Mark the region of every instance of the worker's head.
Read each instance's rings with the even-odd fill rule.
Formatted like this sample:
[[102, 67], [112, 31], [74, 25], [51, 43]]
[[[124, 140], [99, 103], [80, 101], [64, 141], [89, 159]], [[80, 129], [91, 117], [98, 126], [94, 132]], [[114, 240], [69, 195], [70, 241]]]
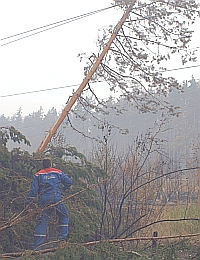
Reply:
[[52, 166], [52, 162], [50, 158], [44, 158], [42, 162], [43, 166], [43, 168], [50, 168]]

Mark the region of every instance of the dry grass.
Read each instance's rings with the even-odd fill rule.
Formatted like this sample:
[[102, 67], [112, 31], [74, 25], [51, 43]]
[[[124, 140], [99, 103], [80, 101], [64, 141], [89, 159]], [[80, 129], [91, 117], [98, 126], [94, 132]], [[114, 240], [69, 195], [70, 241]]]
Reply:
[[[200, 222], [196, 220], [184, 220], [182, 221], [164, 222], [156, 224], [152, 227], [149, 231], [152, 235], [154, 231], [158, 231], [158, 236], [166, 236], [179, 235], [190, 234], [199, 233], [200, 231]], [[193, 218], [200, 218], [200, 206], [196, 204], [192, 204], [188, 205], [166, 205], [163, 209], [163, 211], [159, 219], [174, 220]]]

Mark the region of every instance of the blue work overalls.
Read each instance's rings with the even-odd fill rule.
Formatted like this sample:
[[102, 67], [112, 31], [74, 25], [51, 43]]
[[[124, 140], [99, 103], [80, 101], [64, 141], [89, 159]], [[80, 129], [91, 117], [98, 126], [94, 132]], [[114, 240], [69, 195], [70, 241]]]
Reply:
[[68, 212], [63, 202], [61, 202], [61, 197], [60, 184], [62, 183], [64, 186], [64, 190], [70, 187], [72, 183], [71, 179], [61, 171], [55, 168], [45, 168], [36, 173], [33, 179], [30, 191], [27, 199], [27, 203], [29, 206], [38, 195], [38, 204], [40, 208], [44, 208], [57, 203], [54, 207], [51, 207], [43, 211], [38, 218], [37, 225], [35, 229], [34, 238], [34, 249], [39, 248], [45, 241], [47, 228], [50, 218], [55, 209], [59, 220], [58, 223], [58, 240], [65, 240], [68, 234], [68, 220], [69, 222]]

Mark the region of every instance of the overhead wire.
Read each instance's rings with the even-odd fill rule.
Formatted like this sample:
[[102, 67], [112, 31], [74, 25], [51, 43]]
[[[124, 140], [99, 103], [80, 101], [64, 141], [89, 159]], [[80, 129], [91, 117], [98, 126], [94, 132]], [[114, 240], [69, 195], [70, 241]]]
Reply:
[[200, 66], [200, 65], [194, 65], [192, 66], [182, 67], [171, 69], [163, 70], [157, 71], [159, 72], [163, 72], [174, 71], [178, 70], [187, 69], [198, 67]]
[[[24, 92], [18, 93], [9, 94], [5, 95], [1, 95], [0, 98], [4, 98], [9, 97], [23, 95], [27, 94], [31, 94], [35, 93], [48, 91], [61, 89], [66, 88], [76, 87], [80, 85], [81, 84], [73, 84], [73, 85], [58, 87], [56, 87], [44, 89], [37, 90]], [[181, 68], [182, 67], [171, 69], [156, 71], [159, 72], [164, 72], [175, 71], [184, 69], [188, 69], [198, 67], [200, 67], [200, 65], [195, 65], [193, 66], [189, 66]], [[105, 82], [103, 81], [95, 81], [97, 82], [93, 82], [93, 84], [98, 83]], [[196, 80], [198, 80], [197, 78]]]
[[[41, 31], [37, 32], [28, 35], [0, 45], [1, 46], [7, 45], [9, 44], [23, 39], [29, 37], [43, 32], [66, 24], [72, 22], [86, 17], [97, 13], [114, 7], [113, 5], [112, 7], [110, 7], [95, 11], [78, 16], [67, 19], [54, 23], [36, 28], [25, 32], [20, 33], [10, 36], [0, 39], [1, 41], [9, 39], [15, 37], [25, 34], [35, 31], [39, 30]], [[69, 86], [57, 87], [40, 90], [24, 92], [22, 93], [17, 93], [8, 95], [0, 96], [1, 97], [6, 97], [22, 95], [26, 94], [30, 94], [39, 92], [43, 92], [53, 90], [65, 88], [70, 87], [74, 87], [79, 85], [80, 84], [76, 84]], [[163, 72], [180, 70], [185, 69], [196, 67], [199, 67], [200, 65], [196, 65], [188, 67], [171, 69], [160, 71], [158, 72]], [[47, 28], [43, 30], [40, 30], [43, 28]]]
[[[19, 36], [25, 34], [35, 31], [40, 30], [40, 31], [30, 34], [20, 38], [18, 38], [14, 40], [4, 43], [0, 45], [1, 47], [12, 43], [26, 38], [43, 32], [66, 24], [77, 20], [82, 19], [84, 18], [100, 12], [110, 9], [115, 7], [115, 5], [105, 8], [94, 11], [84, 14], [70, 18], [57, 22], [53, 23], [33, 29], [23, 32], [10, 36], [0, 39], [0, 41], [4, 41], [11, 38]], [[46, 29], [45, 29], [42, 28], [46, 28]], [[47, 28], [45, 27], [49, 27]]]
[[[49, 28], [40, 31], [17, 39], [3, 44], [1, 45], [0, 46], [2, 46], [15, 42], [42, 32], [52, 29], [65, 24], [68, 23], [78, 20], [97, 13], [100, 12], [110, 9], [116, 6], [117, 5], [114, 5], [112, 6], [94, 11], [84, 14], [70, 18], [57, 22], [53, 23], [43, 26], [33, 29], [20, 33], [10, 36], [0, 39], [2, 42], [2, 40], [6, 40], [17, 36], [32, 32], [38, 30], [48, 27]], [[0, 98], [15, 96], [29, 94], [40, 92], [42, 92], [54, 90], [70, 87], [74, 87], [80, 85], [78, 84], [74, 84], [74, 85], [59, 87], [50, 88], [46, 89], [31, 91], [24, 92], [11, 94], [0, 96]], [[164, 72], [173, 71], [191, 68], [195, 67], [199, 67], [200, 65], [196, 65], [192, 66], [181, 68], [170, 69], [158, 71], [159, 72]], [[102, 82], [104, 81], [97, 81], [99, 82], [95, 82], [95, 83]], [[192, 48], [195, 49], [200, 48], [200, 47], [195, 47], [197, 48]], [[49, 27], [52, 26], [54, 27]]]
[[44, 89], [37, 90], [24, 92], [11, 94], [0, 96], [0, 98], [15, 96], [29, 94], [37, 93], [38, 92], [42, 92], [54, 90], [65, 88], [78, 86], [80, 84], [75, 84], [73, 85], [68, 86], [56, 87], [52, 88]]

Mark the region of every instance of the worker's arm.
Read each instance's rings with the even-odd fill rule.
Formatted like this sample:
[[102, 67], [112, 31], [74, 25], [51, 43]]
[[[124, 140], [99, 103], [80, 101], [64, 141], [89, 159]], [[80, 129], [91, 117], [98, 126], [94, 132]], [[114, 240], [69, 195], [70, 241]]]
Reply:
[[38, 177], [34, 176], [31, 186], [27, 199], [26, 204], [27, 207], [31, 207], [31, 205], [34, 199], [37, 197], [39, 189], [39, 184]]
[[69, 188], [72, 184], [72, 180], [63, 172], [62, 171], [61, 177], [61, 181], [64, 186], [63, 190], [65, 190]]

